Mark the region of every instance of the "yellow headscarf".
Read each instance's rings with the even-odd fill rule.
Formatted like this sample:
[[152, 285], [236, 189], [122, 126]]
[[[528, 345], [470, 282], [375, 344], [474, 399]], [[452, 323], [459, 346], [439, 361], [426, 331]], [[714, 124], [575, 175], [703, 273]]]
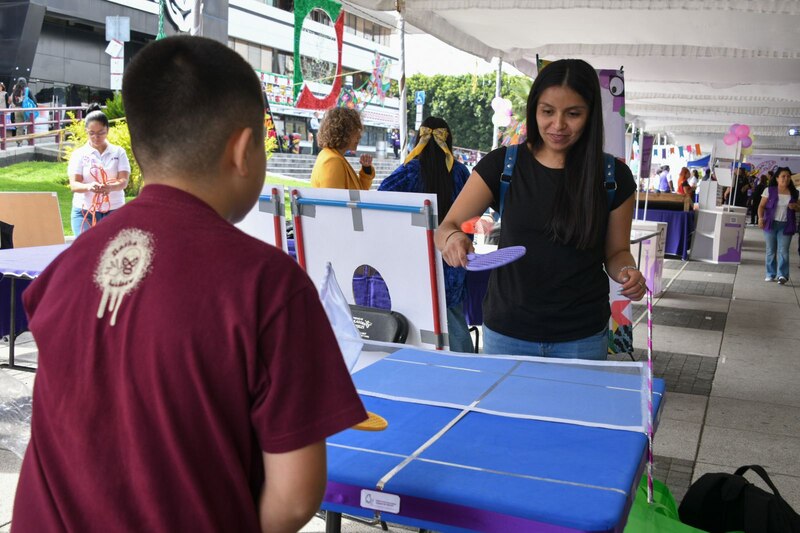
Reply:
[[421, 127], [419, 131], [420, 138], [418, 143], [414, 149], [410, 152], [404, 161], [404, 165], [419, 155], [424, 150], [432, 135], [437, 145], [446, 153], [446, 166], [449, 173], [454, 165], [454, 158], [446, 143], [448, 132], [446, 128], [441, 128], [431, 129], [427, 127]]

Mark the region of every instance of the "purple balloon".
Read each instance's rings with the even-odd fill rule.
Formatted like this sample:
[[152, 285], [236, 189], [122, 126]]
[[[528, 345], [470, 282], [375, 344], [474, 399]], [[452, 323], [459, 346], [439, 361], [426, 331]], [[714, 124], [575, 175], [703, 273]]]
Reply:
[[745, 137], [741, 139], [741, 144], [742, 148], [749, 148], [752, 144], [753, 140], [749, 137]]
[[727, 145], [732, 145], [736, 143], [737, 139], [736, 135], [732, 133], [727, 133], [723, 138], [723, 142]]
[[745, 125], [741, 124], [743, 125], [738, 125], [735, 130], [734, 133], [739, 139], [743, 139], [748, 137], [750, 130], [749, 126]]
[[729, 129], [729, 132], [735, 134], [736, 130], [740, 125], [739, 123], [735, 123], [731, 125]]

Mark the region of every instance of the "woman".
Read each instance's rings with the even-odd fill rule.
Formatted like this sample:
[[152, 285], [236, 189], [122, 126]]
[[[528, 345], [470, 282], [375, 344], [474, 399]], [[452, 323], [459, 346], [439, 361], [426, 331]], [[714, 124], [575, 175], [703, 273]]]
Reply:
[[[14, 123], [17, 124], [22, 124], [24, 121], [24, 112], [22, 109], [22, 103], [27, 85], [26, 78], [20, 77], [14, 85], [8, 98], [8, 107], [15, 110], [11, 115]], [[19, 135], [23, 135], [27, 133], [27, 126], [15, 126], [15, 136]]]
[[669, 193], [673, 192], [673, 186], [672, 182], [670, 178], [670, 168], [668, 165], [664, 165], [660, 170], [658, 174], [658, 182], [657, 191], [664, 193]]
[[[484, 353], [540, 355], [571, 358], [606, 359], [607, 327], [610, 314], [608, 274], [622, 285], [621, 294], [638, 301], [646, 291], [645, 279], [636, 267], [629, 246], [635, 183], [628, 167], [616, 161], [614, 198], [609, 206], [604, 180], [602, 103], [598, 78], [594, 69], [584, 61], [571, 59], [552, 62], [538, 74], [529, 95], [527, 107], [528, 141], [519, 150], [506, 200], [499, 246], [525, 245], [528, 252], [522, 259], [492, 271], [484, 307]], [[507, 149], [501, 148], [488, 154], [479, 162], [436, 234], [436, 244], [450, 266], [466, 266], [466, 254], [472, 250], [472, 242], [459, 228], [463, 222], [483, 213], [488, 206], [499, 206], [500, 177]]]
[[[789, 249], [792, 237], [796, 230], [796, 212], [800, 207], [798, 203], [798, 191], [791, 179], [791, 170], [786, 167], [780, 167], [775, 170], [775, 177], [764, 192], [758, 208], [759, 227], [764, 230], [766, 245], [766, 256], [765, 260], [766, 272], [765, 282], [775, 281], [777, 274], [777, 279], [780, 284], [786, 284], [789, 278]], [[776, 269], [776, 255], [777, 257], [777, 272]]]
[[689, 184], [690, 178], [690, 173], [687, 167], [683, 167], [679, 174], [678, 180], [677, 193], [688, 196], [693, 196], [694, 192], [694, 188]]
[[697, 169], [693, 169], [691, 172], [691, 176], [689, 179], [689, 184], [695, 191], [697, 187], [700, 180], [699, 174]]
[[8, 130], [8, 125], [10, 121], [10, 114], [4, 112], [7, 108], [8, 100], [8, 94], [5, 86], [3, 82], [0, 82], [0, 113], [5, 113], [5, 122], [7, 132]]
[[116, 210], [124, 205], [124, 190], [127, 185], [131, 169], [127, 155], [123, 148], [110, 144], [107, 140], [109, 122], [99, 105], [95, 104], [90, 107], [85, 122], [85, 126], [89, 141], [73, 152], [70, 158], [68, 169], [70, 188], [73, 192], [71, 223], [73, 232], [76, 237]]
[[[436, 117], [429, 117], [421, 124], [416, 147], [408, 156], [403, 165], [399, 167], [381, 183], [379, 190], [430, 193], [437, 194], [438, 215], [440, 224], [456, 197], [460, 193], [470, 174], [466, 166], [454, 160], [452, 152], [452, 134], [446, 121]], [[463, 303], [466, 293], [466, 271], [461, 268], [453, 268], [445, 263], [444, 269], [449, 347], [451, 351], [470, 352], [474, 349], [464, 314]]]
[[316, 160], [311, 176], [311, 186], [321, 188], [369, 190], [376, 171], [372, 167], [372, 156], [364, 154], [360, 156], [361, 170], [357, 174], [343, 155], [348, 151], [356, 151], [363, 128], [358, 112], [352, 109], [342, 108], [335, 108], [326, 112], [320, 126], [318, 137], [318, 143], [322, 148]]

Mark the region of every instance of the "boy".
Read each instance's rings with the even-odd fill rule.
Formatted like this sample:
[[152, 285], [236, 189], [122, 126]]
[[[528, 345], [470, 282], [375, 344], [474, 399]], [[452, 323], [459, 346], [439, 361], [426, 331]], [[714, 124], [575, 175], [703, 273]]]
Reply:
[[248, 236], [233, 226], [257, 201], [265, 176], [263, 101], [260, 84], [252, 69], [239, 55], [216, 41], [180, 35], [151, 43], [135, 56], [124, 74], [123, 93], [133, 149], [146, 183], [139, 197], [74, 242], [25, 292], [24, 301], [40, 352], [30, 442], [21, 470], [12, 523], [13, 532], [72, 531], [192, 531], [297, 531], [320, 505], [326, 480], [325, 438], [366, 418], [312, 283], [287, 255]]

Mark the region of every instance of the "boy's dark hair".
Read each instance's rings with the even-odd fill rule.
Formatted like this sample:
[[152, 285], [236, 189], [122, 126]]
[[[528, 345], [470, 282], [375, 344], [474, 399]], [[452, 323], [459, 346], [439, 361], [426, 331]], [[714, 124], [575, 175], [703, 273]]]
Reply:
[[200, 37], [182, 35], [170, 37], [150, 43], [134, 56], [124, 75], [122, 92], [131, 138], [132, 150], [144, 173], [154, 165], [162, 170], [206, 177], [215, 170], [231, 134], [238, 129], [253, 128], [256, 142], [263, 142], [264, 103], [261, 84], [252, 68], [240, 55], [217, 41]]
[[[420, 163], [421, 175], [426, 193], [435, 193], [437, 197], [438, 214], [439, 222], [443, 221], [453, 202], [453, 181], [451, 171], [447, 171], [446, 160], [446, 155], [432, 137], [418, 157]], [[452, 154], [452, 133], [446, 121], [438, 117], [429, 116], [421, 123], [421, 127], [427, 127], [433, 130], [442, 128], [447, 131], [446, 145]], [[417, 145], [422, 135], [417, 135]]]
[[607, 195], [604, 186], [603, 159], [604, 128], [599, 80], [595, 69], [583, 60], [575, 59], [562, 59], [549, 64], [536, 76], [528, 97], [526, 114], [528, 139], [535, 151], [543, 144], [536, 121], [536, 111], [541, 94], [550, 87], [567, 87], [581, 96], [589, 108], [587, 121], [581, 136], [569, 150], [565, 160], [564, 180], [559, 182], [553, 205], [552, 214], [548, 228], [554, 240], [564, 243], [574, 243], [580, 250], [598, 245], [600, 237], [606, 230], [605, 220], [608, 215]]
[[88, 126], [92, 122], [98, 122], [102, 125], [107, 128], [109, 127], [109, 121], [107, 117], [102, 110], [100, 105], [96, 103], [89, 105], [87, 111], [87, 115], [85, 119], [85, 125]]

